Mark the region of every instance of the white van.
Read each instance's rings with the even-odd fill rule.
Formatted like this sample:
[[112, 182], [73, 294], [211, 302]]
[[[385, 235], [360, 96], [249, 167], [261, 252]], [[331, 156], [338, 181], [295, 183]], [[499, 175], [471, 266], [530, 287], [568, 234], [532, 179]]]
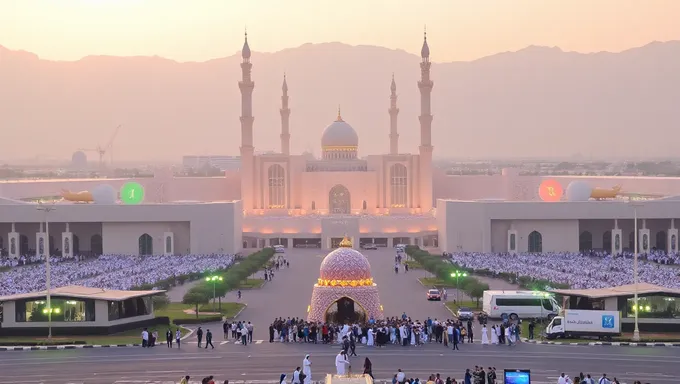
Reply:
[[275, 253], [285, 253], [285, 247], [282, 245], [274, 245], [273, 247], [275, 251]]
[[483, 298], [483, 311], [491, 318], [502, 318], [506, 316], [511, 320], [535, 318], [551, 318], [559, 314], [561, 308], [553, 297], [549, 294], [545, 292], [525, 291], [490, 291], [484, 291]]

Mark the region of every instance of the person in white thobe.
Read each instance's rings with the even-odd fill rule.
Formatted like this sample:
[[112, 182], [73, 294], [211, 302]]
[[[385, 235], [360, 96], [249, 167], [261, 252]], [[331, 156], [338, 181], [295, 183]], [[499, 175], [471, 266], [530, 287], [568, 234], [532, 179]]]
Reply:
[[336, 369], [336, 374], [339, 375], [345, 375], [349, 364], [349, 362], [346, 355], [344, 351], [341, 351], [336, 357], [335, 361]]
[[292, 380], [291, 384], [301, 384], [300, 381], [300, 375], [299, 366], [293, 373]]
[[367, 342], [367, 346], [373, 346], [374, 344], [374, 333], [372, 329], [369, 329], [367, 333], [368, 335]]
[[489, 344], [488, 331], [486, 325], [483, 325], [482, 332], [482, 344], [485, 345]]
[[499, 343], [498, 335], [497, 331], [496, 326], [492, 326], [491, 331], [491, 343], [495, 345]]
[[305, 376], [304, 383], [302, 384], [310, 384], [311, 382], [312, 373], [311, 368], [311, 362], [309, 358], [310, 356], [311, 355], [307, 354], [304, 359], [303, 362], [303, 372], [306, 377]]

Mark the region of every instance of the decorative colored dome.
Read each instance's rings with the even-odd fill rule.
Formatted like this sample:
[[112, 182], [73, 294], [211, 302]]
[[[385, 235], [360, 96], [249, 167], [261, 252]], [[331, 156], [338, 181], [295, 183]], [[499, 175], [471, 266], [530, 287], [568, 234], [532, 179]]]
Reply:
[[339, 247], [342, 248], [353, 248], [353, 245], [351, 240], [350, 240], [346, 235], [340, 243], [339, 242]]
[[320, 280], [324, 280], [331, 281], [335, 280], [340, 281], [358, 281], [371, 279], [371, 269], [370, 264], [367, 258], [359, 252], [349, 247], [343, 246], [331, 252], [324, 258], [321, 264], [320, 271]]
[[338, 116], [335, 122], [326, 127], [322, 135], [321, 143], [323, 148], [330, 147], [358, 147], [359, 138], [354, 128], [344, 121], [341, 116], [338, 110]]

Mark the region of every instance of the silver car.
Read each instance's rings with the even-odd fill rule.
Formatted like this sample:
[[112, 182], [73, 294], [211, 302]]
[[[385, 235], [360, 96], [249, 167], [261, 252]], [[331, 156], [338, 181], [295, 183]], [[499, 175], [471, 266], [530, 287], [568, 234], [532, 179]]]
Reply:
[[467, 307], [460, 307], [457, 312], [458, 319], [462, 320], [466, 320], [473, 319], [474, 315], [471, 309]]

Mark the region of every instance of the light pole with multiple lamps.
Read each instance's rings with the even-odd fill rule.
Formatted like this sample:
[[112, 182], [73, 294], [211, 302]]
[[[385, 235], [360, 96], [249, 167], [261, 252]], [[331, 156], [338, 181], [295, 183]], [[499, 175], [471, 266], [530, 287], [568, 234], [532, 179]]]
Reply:
[[[53, 204], [44, 204], [40, 202], [37, 208], [38, 211], [44, 212], [45, 232], [45, 239], [43, 243], [47, 243], [45, 255], [46, 263], [46, 302], [47, 308], [42, 311], [47, 313], [48, 321], [48, 340], [51, 340], [52, 336], [52, 314], [53, 310], [51, 307], [51, 281], [50, 260], [51, 252], [49, 232], [49, 223], [48, 216], [50, 212], [56, 209]], [[59, 312], [58, 308], [55, 313]], [[43, 244], [43, 252], [45, 248]]]
[[223, 281], [223, 277], [221, 276], [208, 276], [207, 278], [206, 276], [206, 281], [214, 283], [213, 284], [213, 312], [215, 311], [216, 291], [216, 285], [218, 281]]
[[642, 206], [642, 204], [638, 202], [630, 202], [629, 204], [633, 207], [634, 219], [634, 289], [634, 324], [633, 341], [640, 341], [640, 337], [638, 317], [639, 310], [638, 293], [638, 256], [639, 248], [638, 243], [639, 239], [638, 238], [637, 207]]
[[459, 295], [459, 278], [462, 277], [466, 277], [468, 273], [461, 271], [455, 271], [450, 274], [451, 277], [455, 277], [456, 279], [456, 301], [459, 305], [460, 304]]

